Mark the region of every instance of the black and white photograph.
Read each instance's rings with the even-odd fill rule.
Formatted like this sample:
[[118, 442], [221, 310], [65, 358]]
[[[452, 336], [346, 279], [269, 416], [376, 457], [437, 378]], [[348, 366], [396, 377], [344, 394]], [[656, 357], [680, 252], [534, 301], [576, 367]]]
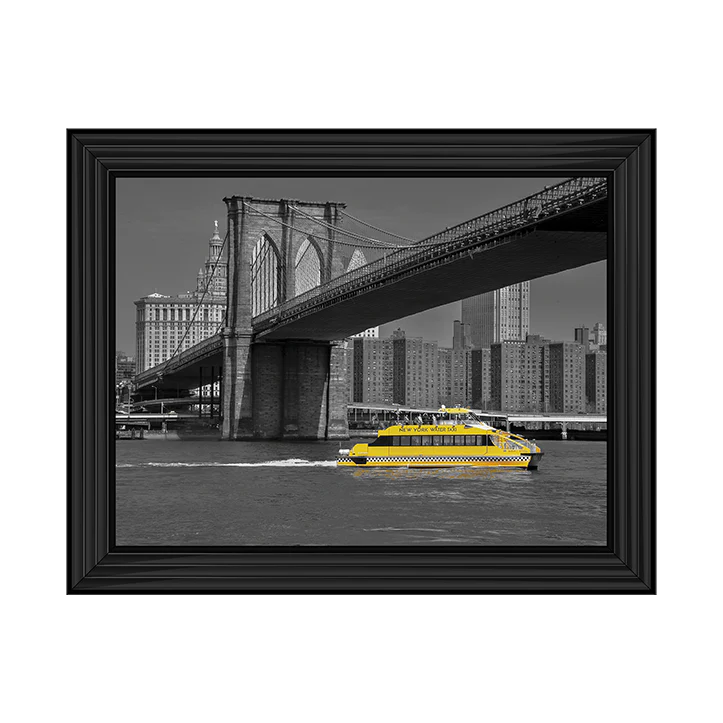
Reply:
[[112, 410], [115, 448], [115, 539], [118, 546], [385, 547], [533, 546], [603, 548], [608, 544], [608, 352], [610, 180], [604, 175], [428, 177], [119, 177], [115, 183], [115, 404]]

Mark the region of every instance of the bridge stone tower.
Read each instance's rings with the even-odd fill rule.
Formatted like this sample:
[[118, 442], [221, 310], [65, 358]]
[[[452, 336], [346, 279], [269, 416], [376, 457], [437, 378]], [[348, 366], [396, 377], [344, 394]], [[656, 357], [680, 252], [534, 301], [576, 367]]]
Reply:
[[317, 342], [311, 339], [266, 342], [253, 334], [253, 318], [296, 296], [310, 291], [316, 286], [345, 272], [344, 262], [334, 242], [344, 204], [265, 199], [235, 196], [223, 199], [227, 205], [229, 238], [227, 314], [223, 337], [223, 440], [272, 439], [348, 439], [347, 407], [346, 346], [344, 342]]

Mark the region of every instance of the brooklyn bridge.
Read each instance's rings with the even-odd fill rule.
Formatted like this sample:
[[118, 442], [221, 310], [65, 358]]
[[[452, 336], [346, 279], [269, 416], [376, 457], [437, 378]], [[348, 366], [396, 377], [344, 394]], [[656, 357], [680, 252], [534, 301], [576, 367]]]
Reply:
[[233, 196], [226, 198], [228, 228], [224, 242], [229, 261], [226, 318], [216, 334], [136, 376], [138, 398], [187, 396], [189, 390], [219, 379], [223, 440], [348, 438], [346, 338], [365, 329], [495, 289], [593, 263], [606, 258], [608, 215], [606, 178], [573, 178], [496, 210], [465, 221], [422, 240], [405, 239], [372, 226], [369, 235], [344, 229], [344, 221], [351, 218], [344, 203]]

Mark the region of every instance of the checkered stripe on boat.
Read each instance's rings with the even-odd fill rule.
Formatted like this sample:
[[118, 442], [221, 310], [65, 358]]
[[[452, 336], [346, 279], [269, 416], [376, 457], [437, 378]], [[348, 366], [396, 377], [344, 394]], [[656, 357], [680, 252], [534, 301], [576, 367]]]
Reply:
[[[468, 462], [522, 462], [527, 461], [530, 457], [514, 456], [462, 456], [440, 457], [423, 456], [415, 457], [389, 456], [383, 457], [367, 457], [367, 462]], [[347, 457], [337, 459], [337, 461], [353, 461], [353, 458]]]

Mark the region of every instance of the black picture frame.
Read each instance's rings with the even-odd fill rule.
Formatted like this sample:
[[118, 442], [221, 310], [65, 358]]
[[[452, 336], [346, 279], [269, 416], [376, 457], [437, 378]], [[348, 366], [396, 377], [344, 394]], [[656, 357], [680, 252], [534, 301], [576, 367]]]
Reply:
[[[242, 130], [73, 130], [67, 130], [68, 236], [68, 348], [67, 593], [168, 593], [655, 593], [655, 274], [655, 130]], [[608, 335], [609, 364], [608, 507], [607, 545], [598, 547], [265, 547], [118, 547], [114, 541], [114, 433], [111, 417], [114, 406], [115, 182], [118, 177], [143, 176], [247, 176], [516, 176], [539, 177], [600, 176], [609, 178]]]

